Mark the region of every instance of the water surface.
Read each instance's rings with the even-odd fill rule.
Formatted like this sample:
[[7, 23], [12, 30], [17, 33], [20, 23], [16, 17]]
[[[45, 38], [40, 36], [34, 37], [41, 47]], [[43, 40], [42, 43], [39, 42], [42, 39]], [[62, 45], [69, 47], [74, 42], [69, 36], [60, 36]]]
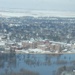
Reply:
[[[31, 75], [55, 75], [59, 74], [57, 73], [59, 70], [59, 68], [66, 67], [72, 67], [68, 69], [70, 70], [70, 71], [75, 69], [75, 65], [74, 67], [75, 63], [75, 54], [61, 54], [57, 55], [51, 54], [19, 54], [11, 53], [13, 54], [9, 53], [11, 54], [0, 54], [0, 75], [6, 75], [10, 73], [12, 75], [14, 73], [19, 73], [20, 75], [20, 72], [26, 71], [32, 73], [35, 73]], [[23, 74], [25, 75], [26, 72]]]

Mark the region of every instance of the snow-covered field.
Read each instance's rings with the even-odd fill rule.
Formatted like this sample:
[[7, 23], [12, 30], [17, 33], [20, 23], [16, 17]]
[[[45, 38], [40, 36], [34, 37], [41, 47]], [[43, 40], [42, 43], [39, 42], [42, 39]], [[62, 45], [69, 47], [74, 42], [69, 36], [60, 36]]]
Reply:
[[34, 54], [39, 53], [39, 54], [48, 53], [52, 53], [49, 51], [44, 51], [40, 49], [30, 49], [28, 50], [15, 50], [17, 54], [18, 53], [30, 53]]
[[5, 17], [17, 17], [28, 16], [41, 17], [75, 17], [75, 12], [64, 12], [50, 11], [27, 11], [21, 12], [7, 11], [0, 11], [0, 16]]

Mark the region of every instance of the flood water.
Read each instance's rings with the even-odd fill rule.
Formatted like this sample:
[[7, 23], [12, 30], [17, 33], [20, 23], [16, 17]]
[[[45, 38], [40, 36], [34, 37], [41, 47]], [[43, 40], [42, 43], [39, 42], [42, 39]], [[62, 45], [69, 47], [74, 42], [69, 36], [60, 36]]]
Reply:
[[[58, 75], [59, 69], [63, 67], [68, 67], [70, 68], [66, 69], [70, 71], [75, 69], [75, 54], [61, 54], [57, 55], [56, 53], [56, 55], [52, 54], [0, 54], [0, 75], [22, 75], [21, 73], [25, 73], [23, 75], [27, 75], [27, 71], [29, 73], [29, 72], [32, 73], [31, 75]], [[31, 74], [28, 74], [29, 75]]]

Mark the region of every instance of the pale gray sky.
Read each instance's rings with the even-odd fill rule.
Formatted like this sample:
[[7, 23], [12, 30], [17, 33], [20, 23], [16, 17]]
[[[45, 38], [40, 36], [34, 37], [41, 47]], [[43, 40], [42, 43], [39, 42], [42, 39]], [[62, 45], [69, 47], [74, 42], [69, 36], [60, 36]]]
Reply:
[[75, 0], [0, 0], [0, 9], [10, 9], [8, 8], [12, 9], [10, 8], [15, 8], [22, 9], [20, 8], [27, 10], [44, 10], [57, 11], [75, 11]]

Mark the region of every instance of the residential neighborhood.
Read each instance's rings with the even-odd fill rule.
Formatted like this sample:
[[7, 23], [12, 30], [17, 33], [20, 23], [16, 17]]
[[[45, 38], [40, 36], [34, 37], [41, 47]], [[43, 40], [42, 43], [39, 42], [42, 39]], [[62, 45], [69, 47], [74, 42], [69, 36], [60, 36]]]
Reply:
[[2, 52], [7, 53], [11, 51], [9, 50], [13, 50], [17, 52], [18, 53], [48, 53], [46, 54], [53, 53], [74, 53], [75, 51], [75, 33], [74, 35], [75, 29], [75, 18], [59, 17], [38, 17], [30, 16], [27, 16], [23, 17], [0, 17], [0, 52]]

